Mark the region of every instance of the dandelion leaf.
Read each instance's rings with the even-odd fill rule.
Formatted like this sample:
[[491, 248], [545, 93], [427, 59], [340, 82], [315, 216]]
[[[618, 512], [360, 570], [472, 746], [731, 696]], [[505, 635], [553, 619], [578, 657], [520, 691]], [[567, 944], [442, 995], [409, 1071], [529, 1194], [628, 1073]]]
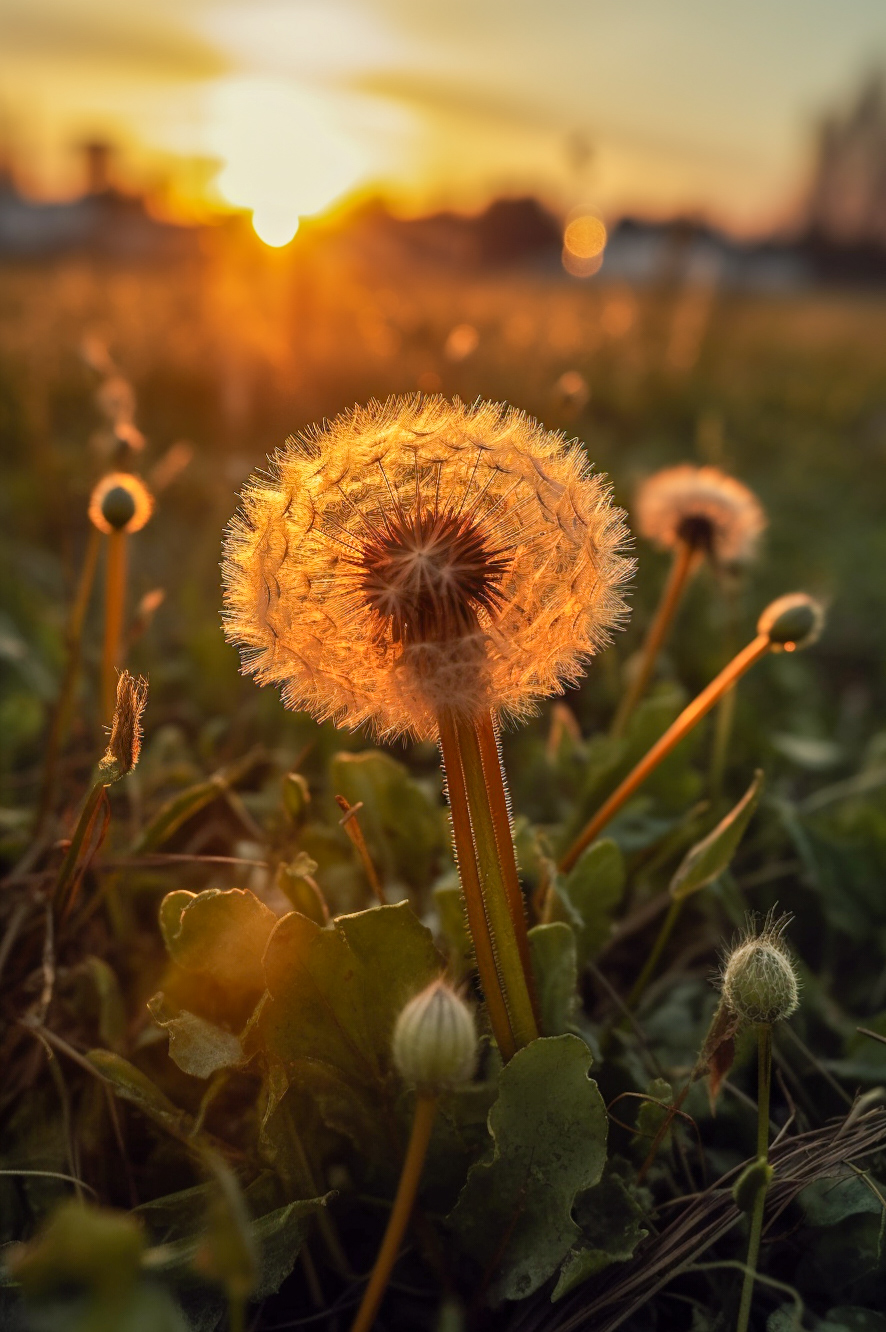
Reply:
[[575, 934], [565, 922], [554, 922], [536, 926], [529, 931], [530, 953], [538, 998], [541, 1031], [546, 1036], [558, 1036], [568, 1031], [576, 1004], [577, 966]]
[[648, 1232], [643, 1226], [644, 1208], [630, 1184], [628, 1167], [622, 1161], [614, 1160], [607, 1163], [599, 1183], [578, 1197], [573, 1214], [582, 1232], [581, 1241], [572, 1248], [564, 1261], [551, 1298], [556, 1301], [587, 1279], [614, 1263], [625, 1261], [632, 1257], [637, 1246]]
[[96, 1049], [87, 1053], [87, 1058], [99, 1074], [109, 1085], [117, 1097], [134, 1105], [153, 1121], [176, 1136], [186, 1132], [191, 1123], [190, 1116], [175, 1105], [147, 1075], [134, 1065], [120, 1056], [106, 1050]]
[[618, 845], [612, 839], [603, 839], [592, 844], [566, 876], [557, 876], [552, 886], [552, 918], [570, 923], [575, 931], [579, 966], [583, 965], [600, 951], [611, 935], [614, 914], [620, 904], [625, 884], [624, 857]]
[[763, 787], [764, 777], [763, 771], [758, 769], [750, 786], [741, 799], [705, 838], [689, 850], [672, 878], [669, 890], [673, 899], [681, 899], [689, 896], [713, 882], [729, 865], [757, 807]]
[[538, 1039], [518, 1052], [501, 1072], [498, 1098], [488, 1114], [488, 1128], [494, 1144], [486, 1158], [473, 1166], [449, 1220], [462, 1247], [485, 1268], [489, 1277], [488, 1291], [491, 1302], [524, 1298], [539, 1288], [557, 1270], [572, 1247], [581, 1241], [581, 1231], [571, 1214], [577, 1196], [600, 1181], [606, 1157], [607, 1119], [605, 1107], [595, 1082], [588, 1077], [591, 1056], [584, 1042], [573, 1034]]
[[269, 941], [264, 963], [269, 997], [259, 1017], [255, 1033], [271, 1063], [283, 1071], [287, 1081], [309, 1091], [327, 1123], [367, 1148], [391, 1108], [390, 1042], [395, 1020], [405, 1003], [441, 973], [444, 964], [430, 933], [418, 920], [406, 902], [340, 917], [327, 930], [295, 912], [280, 919]]
[[223, 1068], [234, 1067], [244, 1061], [244, 1051], [240, 1039], [233, 1033], [185, 1009], [172, 1016], [167, 1014], [162, 991], [150, 1000], [148, 1006], [154, 1020], [165, 1029], [169, 1037], [169, 1055], [182, 1071], [192, 1076], [204, 1079]]
[[420, 890], [433, 878], [435, 863], [446, 845], [445, 823], [442, 806], [436, 806], [405, 766], [381, 751], [370, 750], [358, 754], [340, 753], [330, 763], [330, 779], [335, 792], [344, 796], [351, 805], [363, 803], [357, 816], [373, 863], [385, 883], [399, 882]]

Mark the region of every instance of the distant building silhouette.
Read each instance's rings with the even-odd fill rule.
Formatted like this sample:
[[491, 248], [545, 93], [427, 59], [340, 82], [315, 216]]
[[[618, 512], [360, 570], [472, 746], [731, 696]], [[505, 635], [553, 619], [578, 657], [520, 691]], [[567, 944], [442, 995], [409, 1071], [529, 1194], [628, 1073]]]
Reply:
[[819, 126], [815, 173], [808, 206], [809, 231], [814, 236], [839, 245], [886, 246], [886, 76], [881, 72], [870, 77], [847, 108], [827, 115]]

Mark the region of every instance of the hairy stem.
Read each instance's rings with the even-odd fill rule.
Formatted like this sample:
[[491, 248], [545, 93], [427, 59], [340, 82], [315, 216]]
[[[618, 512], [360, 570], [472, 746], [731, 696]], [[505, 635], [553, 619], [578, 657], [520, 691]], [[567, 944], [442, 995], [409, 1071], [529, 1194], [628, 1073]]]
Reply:
[[612, 724], [611, 734], [616, 737], [622, 735], [626, 725], [636, 706], [644, 695], [660, 652], [666, 639], [674, 617], [691, 574], [698, 564], [697, 551], [690, 543], [680, 540], [675, 551], [669, 575], [643, 645], [639, 668], [622, 697]]
[[437, 1110], [437, 1101], [434, 1096], [419, 1093], [417, 1097], [411, 1134], [387, 1228], [357, 1315], [350, 1332], [370, 1332], [387, 1285], [413, 1208]]
[[116, 695], [116, 671], [119, 663], [120, 645], [124, 616], [125, 594], [127, 570], [127, 533], [116, 530], [107, 537], [106, 554], [105, 617], [101, 675], [101, 700], [102, 720], [109, 723], [113, 717]]
[[537, 1026], [510, 900], [502, 867], [478, 735], [473, 723], [443, 709], [438, 718], [444, 769], [446, 774], [456, 854], [476, 960], [494, 1034], [504, 1061], [538, 1035]]
[[567, 873], [574, 865], [583, 851], [598, 835], [654, 770], [689, 732], [736, 683], [753, 664], [769, 651], [772, 642], [767, 634], [759, 634], [727, 664], [724, 669], [683, 711], [598, 810], [560, 860], [558, 869]]
[[[764, 1162], [768, 1159], [772, 1048], [772, 1029], [770, 1024], [760, 1024], [757, 1029], [758, 1041], [758, 1114], [757, 1153], [758, 1159]], [[765, 1186], [759, 1188], [755, 1198], [751, 1218], [748, 1251], [736, 1332], [747, 1332], [751, 1310], [755, 1277], [761, 1239], [765, 1201], [767, 1190]]]

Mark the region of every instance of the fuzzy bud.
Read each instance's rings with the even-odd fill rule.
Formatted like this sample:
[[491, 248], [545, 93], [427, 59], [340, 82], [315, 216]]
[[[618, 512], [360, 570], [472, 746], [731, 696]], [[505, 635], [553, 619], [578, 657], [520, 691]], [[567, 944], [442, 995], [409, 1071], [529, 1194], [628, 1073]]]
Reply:
[[100, 777], [108, 786], [133, 770], [138, 762], [142, 737], [141, 720], [147, 700], [148, 682], [142, 677], [133, 677], [126, 669], [118, 676], [115, 707], [108, 746], [99, 766]]
[[822, 604], [805, 593], [794, 593], [780, 597], [765, 609], [758, 622], [758, 633], [767, 635], [775, 650], [791, 651], [808, 647], [818, 639], [824, 626], [825, 614]]
[[770, 1025], [789, 1018], [797, 1008], [799, 1001], [799, 982], [782, 936], [790, 917], [784, 917], [775, 923], [768, 917], [760, 934], [748, 933], [729, 954], [722, 975], [722, 992], [725, 1006], [745, 1023]]
[[438, 979], [408, 1002], [397, 1019], [393, 1036], [392, 1049], [394, 1064], [402, 1077], [421, 1091], [434, 1093], [468, 1082], [473, 1074], [477, 1052], [477, 1035], [474, 1019], [470, 1009], [444, 981]]

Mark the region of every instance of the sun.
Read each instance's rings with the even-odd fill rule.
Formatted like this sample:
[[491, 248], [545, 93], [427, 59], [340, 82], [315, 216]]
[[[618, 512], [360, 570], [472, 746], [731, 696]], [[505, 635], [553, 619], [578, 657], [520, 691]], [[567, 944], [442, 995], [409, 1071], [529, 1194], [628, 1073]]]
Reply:
[[356, 143], [337, 127], [333, 107], [319, 94], [282, 81], [252, 77], [237, 77], [220, 81], [212, 100], [210, 137], [214, 151], [223, 163], [215, 185], [226, 203], [251, 211], [253, 229], [264, 243], [275, 248], [287, 245], [297, 233], [300, 218], [321, 212], [367, 177], [370, 165]]

